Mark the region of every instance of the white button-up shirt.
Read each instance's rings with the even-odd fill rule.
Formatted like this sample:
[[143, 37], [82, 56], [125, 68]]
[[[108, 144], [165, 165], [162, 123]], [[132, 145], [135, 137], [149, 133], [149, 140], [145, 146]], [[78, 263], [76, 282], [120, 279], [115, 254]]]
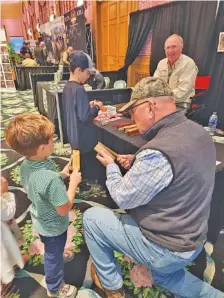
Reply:
[[193, 60], [189, 57], [183, 54], [181, 54], [180, 58], [171, 66], [169, 63], [167, 58], [163, 59], [159, 62], [156, 70], [153, 77], [158, 77], [162, 79], [168, 83], [174, 94], [177, 103], [184, 103], [182, 102], [191, 103], [191, 97], [195, 95], [195, 82], [198, 71], [198, 68]]

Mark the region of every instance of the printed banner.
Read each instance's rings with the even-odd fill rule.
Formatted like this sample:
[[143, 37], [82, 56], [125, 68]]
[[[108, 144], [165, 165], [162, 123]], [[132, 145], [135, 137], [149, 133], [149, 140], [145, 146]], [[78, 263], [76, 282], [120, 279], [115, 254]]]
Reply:
[[66, 35], [65, 30], [64, 17], [63, 16], [55, 18], [52, 22], [49, 22], [43, 25], [40, 25], [40, 30], [42, 37], [43, 40], [45, 44], [47, 52], [47, 62], [52, 63], [57, 63], [60, 61], [61, 53], [67, 48], [66, 43]]
[[84, 8], [85, 7], [81, 6], [72, 10], [64, 15], [64, 19], [66, 31], [67, 41], [67, 46], [72, 46], [74, 50], [81, 50], [85, 52], [86, 52], [86, 40], [85, 23], [84, 12]]

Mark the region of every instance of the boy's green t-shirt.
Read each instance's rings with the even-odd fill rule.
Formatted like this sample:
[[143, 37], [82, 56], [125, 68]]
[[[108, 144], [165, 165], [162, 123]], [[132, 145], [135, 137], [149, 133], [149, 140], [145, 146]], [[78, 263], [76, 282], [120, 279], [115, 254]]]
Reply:
[[68, 198], [66, 188], [63, 182], [62, 178], [60, 174], [56, 173], [55, 169], [55, 165], [52, 159], [49, 158], [44, 161], [33, 161], [25, 159], [21, 165], [20, 169], [21, 183], [27, 192], [28, 197], [32, 203], [30, 211], [34, 228], [41, 236], [51, 237], [60, 235], [66, 231], [68, 227], [69, 223], [69, 219], [68, 214], [64, 216], [60, 216], [56, 211], [56, 207], [61, 206], [67, 203], [69, 199]]

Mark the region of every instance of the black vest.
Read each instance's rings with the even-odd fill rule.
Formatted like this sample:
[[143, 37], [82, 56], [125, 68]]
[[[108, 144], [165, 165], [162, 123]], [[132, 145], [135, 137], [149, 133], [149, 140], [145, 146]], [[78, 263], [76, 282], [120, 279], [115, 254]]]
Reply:
[[188, 119], [184, 116], [183, 112], [179, 111], [166, 116], [156, 123], [149, 132], [148, 137], [149, 142], [140, 149], [136, 154], [145, 149], [154, 149], [160, 151], [166, 156], [172, 167], [173, 173], [173, 179], [168, 187], [164, 189], [159, 193], [146, 205], [130, 210], [130, 214], [140, 227], [142, 232], [146, 238], [164, 246], [174, 251], [181, 252], [189, 251], [197, 249], [206, 239], [207, 229], [207, 222], [209, 217], [212, 194], [214, 186], [216, 163], [216, 153], [212, 138], [204, 128]]

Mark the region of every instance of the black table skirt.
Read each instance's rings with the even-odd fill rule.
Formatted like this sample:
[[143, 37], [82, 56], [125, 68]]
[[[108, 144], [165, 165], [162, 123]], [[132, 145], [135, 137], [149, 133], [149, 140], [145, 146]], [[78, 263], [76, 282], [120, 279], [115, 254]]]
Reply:
[[[58, 68], [57, 64], [56, 66], [45, 66], [29, 67], [17, 66], [16, 68], [17, 80], [19, 89], [23, 91], [31, 88], [29, 76], [29, 74], [39, 73], [37, 74], [46, 73], [53, 73], [57, 72]], [[127, 82], [127, 77], [126, 72], [120, 71], [109, 71], [100, 73], [105, 77], [109, 77], [110, 79], [110, 83], [109, 88], [113, 88], [114, 82], [118, 80], [123, 80]], [[63, 73], [68, 73], [69, 71], [68, 67], [64, 66], [63, 69]]]
[[[56, 131], [58, 131], [57, 122], [58, 124], [58, 119], [56, 105], [56, 94], [58, 94], [59, 102], [61, 113], [63, 116], [63, 107], [61, 99], [62, 97], [62, 92], [66, 81], [62, 81], [56, 86], [54, 82], [37, 82], [36, 86], [36, 95], [34, 98], [35, 102], [34, 103], [40, 113], [41, 114], [47, 116], [56, 126]], [[88, 100], [90, 101], [96, 99], [100, 100], [106, 105], [114, 105], [130, 101], [129, 100], [132, 92], [132, 88], [126, 88], [122, 89], [113, 89], [95, 90], [87, 91]], [[66, 125], [63, 125], [63, 134], [65, 137], [67, 134], [65, 130]], [[44, 100], [43, 92], [47, 93], [46, 94], [46, 98]], [[61, 123], [63, 124], [63, 118]]]
[[19, 89], [22, 91], [29, 89], [31, 89], [30, 80], [29, 74], [39, 73], [52, 73], [57, 72], [58, 68], [58, 66], [47, 66], [29, 67], [17, 66], [16, 69], [17, 80]]

